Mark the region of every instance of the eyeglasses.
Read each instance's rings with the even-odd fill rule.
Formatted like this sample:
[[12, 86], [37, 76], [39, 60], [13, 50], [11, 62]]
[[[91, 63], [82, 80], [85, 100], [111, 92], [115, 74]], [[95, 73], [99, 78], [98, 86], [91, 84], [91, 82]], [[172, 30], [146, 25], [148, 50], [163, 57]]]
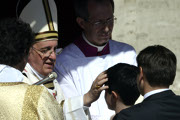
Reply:
[[90, 23], [95, 27], [103, 27], [105, 25], [113, 25], [114, 21], [118, 20], [117, 19], [117, 18], [113, 16], [113, 17], [106, 20], [105, 21], [101, 20], [94, 22], [88, 20], [86, 21]]
[[57, 47], [55, 47], [52, 51], [51, 47], [43, 48], [40, 50], [37, 49], [33, 47], [31, 48], [36, 51], [41, 57], [42, 55], [42, 58], [48, 57], [54, 52], [57, 56], [56, 51]]

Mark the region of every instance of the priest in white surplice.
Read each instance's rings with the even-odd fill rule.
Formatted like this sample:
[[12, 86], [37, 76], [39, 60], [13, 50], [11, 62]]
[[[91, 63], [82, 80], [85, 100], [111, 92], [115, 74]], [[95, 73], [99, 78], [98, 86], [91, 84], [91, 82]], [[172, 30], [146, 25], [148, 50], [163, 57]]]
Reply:
[[[61, 87], [66, 98], [85, 94], [90, 88], [92, 84], [94, 79], [96, 78], [98, 74], [112, 66], [118, 63], [126, 63], [136, 65], [136, 54], [135, 49], [131, 46], [127, 44], [120, 42], [115, 41], [110, 39], [114, 23], [116, 19], [113, 14], [114, 9], [114, 5], [113, 0], [104, 0], [100, 1], [96, 0], [76, 0], [75, 8], [77, 16], [76, 20], [79, 25], [83, 31], [82, 35], [78, 38], [71, 44], [64, 48], [64, 50], [57, 57], [56, 63], [54, 71], [59, 75], [57, 79]], [[104, 97], [104, 91], [98, 100], [91, 105], [90, 110], [91, 115], [93, 120], [109, 120], [110, 116], [114, 114], [114, 111], [109, 110], [106, 104]]]

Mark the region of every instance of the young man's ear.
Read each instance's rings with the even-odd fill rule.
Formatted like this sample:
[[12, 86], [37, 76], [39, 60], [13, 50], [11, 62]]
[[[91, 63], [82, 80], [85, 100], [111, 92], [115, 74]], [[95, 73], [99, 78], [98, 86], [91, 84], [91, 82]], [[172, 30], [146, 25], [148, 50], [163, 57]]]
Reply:
[[112, 91], [111, 96], [111, 106], [113, 110], [115, 110], [118, 99], [118, 94], [114, 91]]
[[138, 80], [139, 81], [143, 80], [144, 74], [143, 76], [143, 71], [142, 67], [139, 67], [139, 71], [140, 69], [139, 73], [140, 71]]
[[118, 95], [115, 91], [111, 91], [113, 92], [110, 94], [112, 94], [112, 98], [113, 100], [117, 100], [118, 99]]
[[85, 23], [84, 19], [83, 19], [79, 17], [78, 18], [77, 16], [76, 21], [81, 28], [84, 29], [85, 28], [85, 24], [83, 23]]

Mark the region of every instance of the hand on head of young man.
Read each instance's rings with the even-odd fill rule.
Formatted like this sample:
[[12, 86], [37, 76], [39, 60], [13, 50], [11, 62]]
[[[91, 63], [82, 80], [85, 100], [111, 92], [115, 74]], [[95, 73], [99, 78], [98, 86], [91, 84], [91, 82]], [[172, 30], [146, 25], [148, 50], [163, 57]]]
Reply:
[[84, 105], [86, 106], [90, 106], [91, 103], [95, 101], [99, 98], [100, 94], [103, 90], [105, 90], [109, 88], [108, 86], [104, 85], [104, 83], [108, 81], [107, 75], [106, 72], [101, 72], [103, 73], [100, 73], [94, 81], [89, 91], [84, 96]]

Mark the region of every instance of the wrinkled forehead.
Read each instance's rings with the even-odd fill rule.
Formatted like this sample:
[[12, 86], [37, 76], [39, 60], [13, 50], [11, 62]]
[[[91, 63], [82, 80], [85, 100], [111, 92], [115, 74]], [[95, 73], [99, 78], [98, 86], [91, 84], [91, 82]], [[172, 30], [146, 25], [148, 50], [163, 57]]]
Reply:
[[49, 47], [53, 47], [53, 48], [58, 46], [58, 40], [45, 40], [47, 41], [42, 41], [36, 42], [33, 46], [33, 47], [40, 48]]

